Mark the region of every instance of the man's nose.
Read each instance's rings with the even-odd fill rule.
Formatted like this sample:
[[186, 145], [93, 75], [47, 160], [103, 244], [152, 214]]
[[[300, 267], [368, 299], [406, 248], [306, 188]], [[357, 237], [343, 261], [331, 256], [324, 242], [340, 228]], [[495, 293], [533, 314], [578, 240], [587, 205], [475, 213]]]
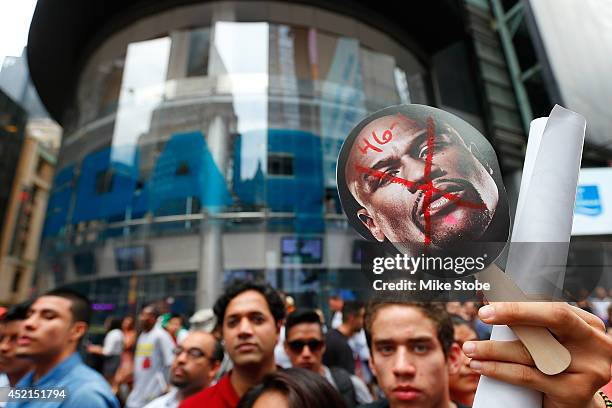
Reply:
[[396, 353], [396, 357], [392, 368], [393, 372], [396, 376], [414, 376], [416, 372], [416, 369], [408, 351], [402, 348], [400, 348]]
[[187, 359], [187, 354], [186, 352], [182, 352], [176, 356], [175, 359], [175, 365], [183, 365], [186, 363]]
[[309, 346], [307, 345], [306, 344], [302, 350], [301, 356], [304, 357], [311, 357], [313, 354]]
[[252, 326], [248, 318], [244, 318], [240, 320], [239, 325], [239, 334], [244, 335], [252, 335], [253, 333]]
[[37, 317], [34, 315], [32, 315], [28, 317], [23, 321], [21, 333], [25, 330], [33, 330], [36, 328], [37, 324]]
[[431, 164], [427, 164], [426, 160], [422, 159], [417, 159], [410, 157], [404, 157], [402, 160], [402, 176], [409, 182], [408, 187], [409, 191], [414, 194], [420, 190], [424, 190], [431, 181], [446, 174], [438, 165], [433, 162]]

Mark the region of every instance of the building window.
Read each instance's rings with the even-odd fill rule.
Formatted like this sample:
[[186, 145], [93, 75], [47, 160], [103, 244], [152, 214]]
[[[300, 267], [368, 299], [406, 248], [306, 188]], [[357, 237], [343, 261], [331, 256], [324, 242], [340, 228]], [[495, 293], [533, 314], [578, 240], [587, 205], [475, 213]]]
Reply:
[[285, 176], [294, 176], [293, 156], [289, 154], [285, 153], [279, 154], [269, 154], [268, 159], [268, 175]]
[[210, 44], [210, 29], [202, 29], [200, 30], [195, 30], [190, 33], [189, 47], [186, 72], [186, 77], [203, 76], [207, 75], [208, 69], [209, 52]]
[[23, 276], [23, 270], [20, 268], [17, 268], [13, 277], [12, 288], [11, 287], [12, 293], [18, 293], [21, 285], [21, 281]]
[[188, 162], [184, 161], [182, 161], [178, 166], [175, 173], [176, 176], [182, 176], [189, 175], [190, 173], [190, 168]]
[[114, 178], [114, 171], [109, 169], [98, 172], [96, 176], [96, 193], [100, 195], [103, 194], [108, 193], [112, 191], [113, 182]]

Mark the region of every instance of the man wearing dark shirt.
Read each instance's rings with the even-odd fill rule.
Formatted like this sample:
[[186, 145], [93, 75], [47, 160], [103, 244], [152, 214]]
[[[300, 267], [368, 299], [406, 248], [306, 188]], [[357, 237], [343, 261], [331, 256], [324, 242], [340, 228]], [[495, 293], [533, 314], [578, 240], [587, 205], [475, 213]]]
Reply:
[[274, 348], [279, 339], [280, 326], [285, 314], [285, 306], [279, 295], [271, 286], [258, 284], [251, 282], [242, 281], [232, 284], [216, 302], [213, 310], [221, 327], [225, 349], [233, 363], [233, 369], [221, 378], [217, 384], [202, 391], [183, 401], [181, 408], [205, 407], [210, 408], [235, 408], [241, 396], [251, 387], [261, 382], [265, 375], [275, 371]]
[[357, 301], [345, 302], [342, 311], [342, 324], [336, 329], [329, 330], [326, 336], [326, 350], [323, 358], [323, 362], [326, 366], [333, 367], [341, 367], [351, 374], [355, 374], [355, 358], [348, 342], [349, 338], [360, 331], [363, 328], [365, 309], [362, 303]]

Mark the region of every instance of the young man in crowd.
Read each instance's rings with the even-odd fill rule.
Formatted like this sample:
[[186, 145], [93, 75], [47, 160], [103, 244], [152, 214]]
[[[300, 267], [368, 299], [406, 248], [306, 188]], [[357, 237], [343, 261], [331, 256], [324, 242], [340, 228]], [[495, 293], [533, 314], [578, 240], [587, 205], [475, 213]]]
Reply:
[[213, 310], [221, 327], [225, 349], [233, 363], [233, 369], [221, 378], [217, 384], [202, 391], [183, 401], [181, 408], [205, 407], [210, 408], [235, 408], [240, 398], [251, 387], [261, 382], [265, 375], [274, 372], [277, 368], [274, 358], [274, 348], [279, 339], [280, 326], [285, 314], [285, 306], [280, 296], [270, 285], [244, 281], [240, 281], [231, 285], [216, 302]]
[[336, 329], [331, 329], [327, 332], [326, 339], [326, 350], [323, 356], [323, 363], [329, 367], [341, 367], [351, 374], [355, 374], [355, 357], [349, 343], [349, 339], [363, 328], [365, 309], [362, 302], [354, 301], [348, 301], [344, 303], [342, 313], [342, 324]]
[[177, 313], [172, 313], [174, 314], [170, 314], [167, 320], [163, 326], [166, 331], [170, 334], [172, 339], [175, 344], [181, 344], [188, 332], [183, 326], [184, 321], [183, 316]]
[[170, 382], [174, 387], [166, 394], [147, 404], [145, 408], [176, 408], [183, 400], [209, 386], [219, 369], [223, 358], [223, 349], [221, 345], [213, 335], [204, 331], [192, 331], [187, 334], [180, 345], [174, 349], [175, 358], [170, 369]]
[[6, 374], [8, 381], [8, 386], [15, 387], [19, 380], [25, 376], [33, 367], [32, 361], [28, 359], [17, 357], [17, 343], [23, 321], [26, 317], [29, 305], [25, 304], [21, 304], [13, 307], [8, 311], [0, 322], [0, 374]]
[[[17, 343], [17, 357], [31, 359], [34, 368], [20, 380], [16, 387], [61, 390], [65, 391], [65, 399], [57, 402], [57, 407], [66, 408], [88, 407], [95, 408], [118, 408], [119, 405], [108, 384], [102, 376], [84, 364], [77, 351], [81, 341], [88, 328], [91, 312], [91, 305], [87, 298], [74, 291], [58, 289], [47, 293], [37, 298], [29, 308], [25, 320], [21, 323], [20, 333]], [[31, 400], [20, 402], [9, 402], [6, 406], [12, 408], [39, 407], [41, 401]]]
[[134, 359], [134, 383], [133, 388], [125, 403], [128, 408], [140, 408], [167, 391], [168, 385], [168, 375], [170, 366], [174, 358], [173, 352], [175, 345], [169, 333], [156, 324], [159, 314], [158, 309], [151, 304], [142, 308], [139, 319], [142, 330], [137, 341]]
[[[25, 376], [33, 367], [32, 361], [22, 358], [17, 357], [16, 353], [17, 347], [17, 342], [22, 322], [25, 318], [29, 305], [25, 304], [13, 306], [0, 321], [0, 376], [4, 376], [6, 383], [4, 383], [0, 379], [0, 387], [15, 387], [19, 380]], [[0, 402], [0, 407], [6, 407], [6, 402]]]
[[[477, 372], [470, 368], [470, 360], [462, 351], [461, 356], [461, 363], [457, 372], [449, 376], [449, 387], [451, 400], [456, 403], [461, 404], [467, 407], [472, 407], [477, 387], [479, 382], [480, 376]], [[450, 315], [454, 330], [454, 340], [461, 348], [465, 342], [478, 340], [477, 334], [470, 322], [457, 315]]]
[[[488, 324], [546, 326], [572, 354], [572, 363], [566, 371], [558, 375], [549, 376], [539, 372], [529, 354], [520, 341], [506, 342], [484, 341], [463, 343], [463, 351], [471, 360], [470, 367], [480, 374], [516, 385], [541, 391], [544, 395], [543, 406], [559, 408], [602, 408], [606, 406], [603, 398], [595, 392], [609, 380], [612, 360], [612, 340], [605, 335], [603, 325], [597, 317], [564, 303], [506, 303], [502, 302], [485, 306], [479, 310], [479, 317]], [[460, 359], [457, 343], [452, 343], [452, 326], [445, 310], [439, 305], [419, 303], [389, 299], [370, 303], [366, 318], [366, 330], [372, 353], [371, 365], [386, 398], [367, 407], [428, 407], [445, 408], [452, 407], [444, 372], [451, 373], [455, 372]]]
[[356, 376], [339, 367], [333, 367], [329, 368], [322, 364], [322, 357], [325, 350], [325, 344], [322, 325], [319, 315], [312, 309], [298, 309], [287, 316], [285, 324], [286, 334], [284, 346], [293, 366], [306, 369], [321, 375], [327, 379], [342, 396], [349, 408], [372, 401], [372, 397], [363, 381]]
[[383, 300], [369, 305], [366, 320], [366, 331], [371, 353], [370, 365], [380, 387], [387, 399], [378, 401], [367, 407], [389, 407], [450, 408], [455, 406], [451, 401], [449, 391], [449, 375], [455, 374], [459, 368], [461, 353], [459, 346], [454, 341], [452, 324], [443, 304], [395, 303]]
[[339, 294], [332, 294], [328, 300], [328, 304], [331, 316], [329, 327], [332, 328], [336, 328], [342, 324], [342, 309], [344, 305], [344, 301]]

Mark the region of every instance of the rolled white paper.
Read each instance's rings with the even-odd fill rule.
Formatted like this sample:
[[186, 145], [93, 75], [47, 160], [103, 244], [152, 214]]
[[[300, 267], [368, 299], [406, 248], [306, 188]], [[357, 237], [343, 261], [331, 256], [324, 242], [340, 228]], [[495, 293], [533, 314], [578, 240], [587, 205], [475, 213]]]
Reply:
[[[563, 281], [564, 270], [547, 268], [542, 279], [534, 279], [533, 270], [539, 265], [558, 265], [565, 264], [567, 256], [567, 248], [562, 245], [554, 246], [534, 245], [525, 251], [526, 245], [515, 246], [513, 250], [512, 242], [551, 242], [566, 243], [570, 240], [574, 204], [586, 125], [585, 117], [556, 105], [548, 118], [535, 119], [531, 124], [520, 190], [506, 271], [524, 292], [545, 295], [555, 295], [544, 291], [550, 290], [549, 282], [560, 288]], [[542, 394], [536, 391], [519, 387], [482, 376], [475, 397], [473, 408], [487, 408], [493, 406], [501, 408], [542, 408]], [[517, 339], [513, 332], [506, 326], [495, 326], [490, 339], [500, 341], [509, 341]]]

